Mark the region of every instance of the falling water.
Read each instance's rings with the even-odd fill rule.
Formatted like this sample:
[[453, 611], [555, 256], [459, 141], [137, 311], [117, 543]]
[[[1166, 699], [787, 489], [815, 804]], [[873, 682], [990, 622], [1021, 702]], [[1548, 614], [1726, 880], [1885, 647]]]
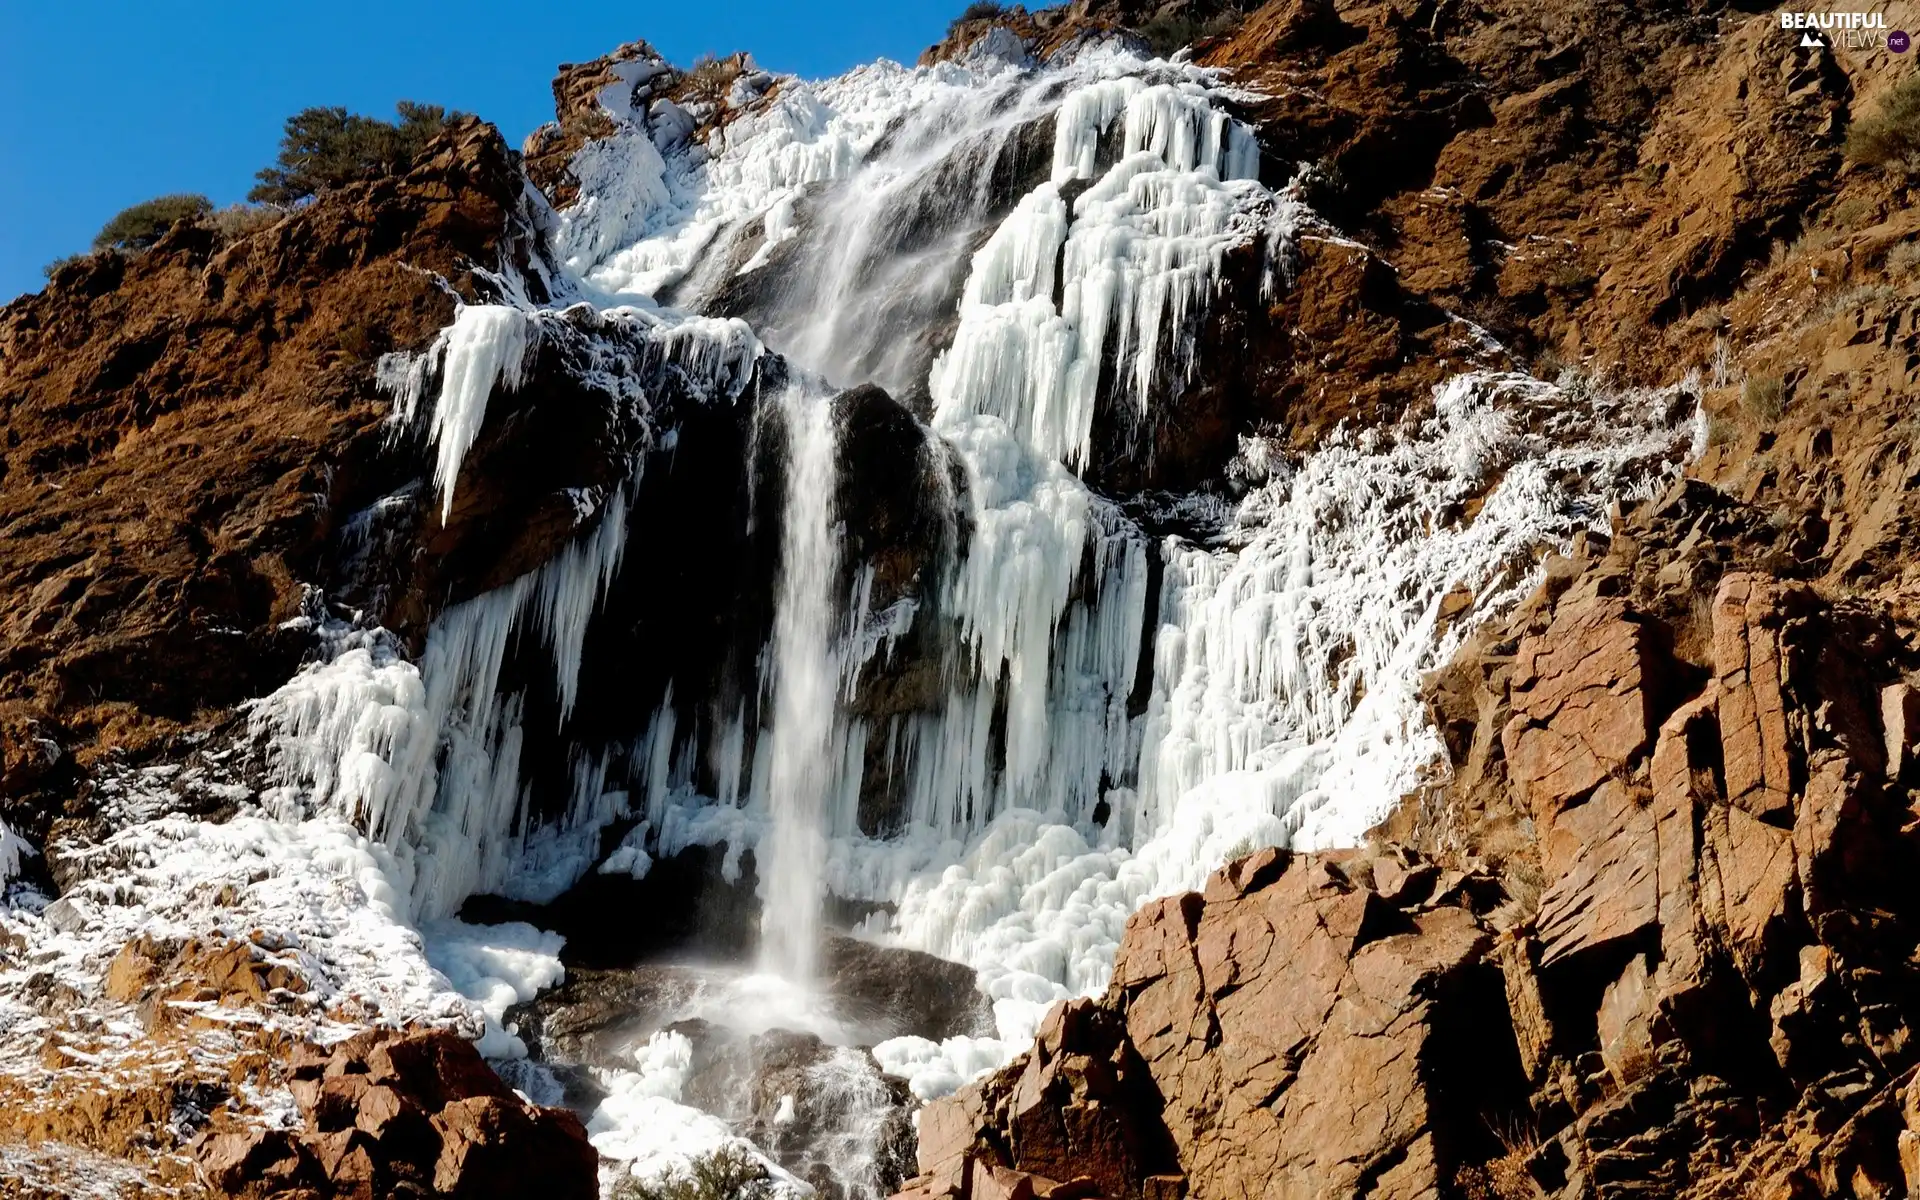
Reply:
[[[1157, 542], [1082, 478], [1102, 404], [1139, 418], [1194, 365], [1197, 325], [1239, 251], [1265, 244], [1269, 282], [1299, 236], [1334, 237], [1292, 196], [1261, 183], [1259, 146], [1212, 73], [1092, 44], [1045, 66], [993, 60], [909, 70], [882, 63], [818, 85], [792, 81], [702, 147], [688, 148], [620, 111], [623, 132], [575, 158], [583, 194], [551, 235], [571, 286], [615, 324], [648, 326], [639, 344], [681, 345], [689, 378], [736, 378], [766, 345], [818, 380], [878, 383], [927, 415], [965, 548], [877, 635], [856, 583], [872, 564], [841, 560], [832, 397], [814, 383], [789, 389], [768, 404], [786, 437], [787, 471], [773, 634], [760, 671], [763, 701], [713, 713], [712, 797], [695, 791], [703, 722], [682, 720], [670, 688], [643, 736], [589, 763], [566, 829], [598, 830], [582, 813], [645, 816], [622, 849], [641, 867], [698, 843], [754, 852], [762, 885], [762, 970], [787, 981], [813, 978], [825, 892], [874, 905], [865, 932], [973, 965], [992, 1004], [998, 1037], [890, 1038], [873, 1056], [923, 1098], [945, 1093], [1024, 1048], [1049, 1004], [1105, 987], [1127, 918], [1147, 898], [1196, 886], [1218, 862], [1259, 845], [1352, 843], [1440, 752], [1418, 688], [1472, 626], [1532, 587], [1538, 550], [1603, 522], [1608, 500], [1654, 489], [1689, 449], [1681, 392], [1592, 397], [1489, 371], [1459, 375], [1435, 394], [1432, 414], [1392, 428], [1340, 431], [1300, 458], [1279, 439], [1248, 435], [1227, 474], [1240, 500], [1183, 496], [1219, 533]], [[506, 640], [537, 589], [554, 653], [562, 707], [571, 702], [585, 624], [620, 559], [625, 493], [572, 558], [443, 616], [421, 672], [389, 655], [348, 653], [265, 706], [294, 776], [377, 833], [418, 841], [419, 877], [443, 910], [475, 886], [497, 886], [517, 848], [519, 705], [493, 702]], [[495, 379], [509, 387], [528, 338], [562, 328], [478, 311], [393, 385], [410, 420], [435, 369], [445, 378], [433, 417], [444, 505]], [[848, 707], [862, 652], [911, 628], [936, 648], [941, 695], [873, 727]], [[833, 1175], [871, 1194], [883, 1090], [839, 1055]], [[855, 828], [869, 736], [901, 783], [903, 828], [882, 840]], [[596, 1134], [650, 1134], [664, 1112], [610, 1105]], [[1440, 625], [1442, 596], [1472, 595], [1470, 619]], [[447, 848], [471, 841], [488, 849], [467, 865]], [[619, 756], [633, 791], [606, 786]]]
[[835, 717], [840, 674], [832, 624], [839, 551], [832, 510], [835, 444], [831, 398], [794, 386], [784, 393], [779, 408], [787, 436], [788, 466], [783, 520], [781, 569], [774, 635], [774, 713], [768, 793], [772, 832], [765, 842], [761, 964], [766, 969], [798, 982], [811, 979], [818, 945], [826, 843], [826, 799], [832, 776]]

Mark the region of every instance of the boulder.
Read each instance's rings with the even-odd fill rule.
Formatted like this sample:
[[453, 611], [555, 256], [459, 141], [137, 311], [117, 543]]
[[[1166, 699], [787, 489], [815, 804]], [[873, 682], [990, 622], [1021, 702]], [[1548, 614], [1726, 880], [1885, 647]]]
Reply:
[[254, 1200], [300, 1185], [310, 1197], [364, 1200], [407, 1192], [489, 1200], [539, 1194], [587, 1199], [597, 1195], [597, 1157], [578, 1118], [568, 1111], [525, 1104], [491, 1072], [470, 1042], [443, 1030], [372, 1030], [328, 1048], [297, 1047], [288, 1059], [289, 1084], [304, 1121], [302, 1130], [209, 1128], [193, 1142], [193, 1155], [204, 1182], [217, 1194]]

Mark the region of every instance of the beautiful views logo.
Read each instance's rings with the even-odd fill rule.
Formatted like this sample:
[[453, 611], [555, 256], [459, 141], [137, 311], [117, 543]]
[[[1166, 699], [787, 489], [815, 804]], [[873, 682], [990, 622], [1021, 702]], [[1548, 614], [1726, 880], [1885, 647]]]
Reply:
[[[1892, 49], [1892, 38], [1887, 32], [1886, 14], [1879, 12], [1803, 12], [1783, 11], [1778, 14], [1780, 29], [1801, 32], [1800, 46], [1805, 47], [1824, 47], [1830, 44], [1841, 45], [1851, 49], [1875, 49], [1886, 43]], [[1907, 42], [1905, 32], [1895, 31], [1901, 45], [1896, 52], [1904, 52]]]

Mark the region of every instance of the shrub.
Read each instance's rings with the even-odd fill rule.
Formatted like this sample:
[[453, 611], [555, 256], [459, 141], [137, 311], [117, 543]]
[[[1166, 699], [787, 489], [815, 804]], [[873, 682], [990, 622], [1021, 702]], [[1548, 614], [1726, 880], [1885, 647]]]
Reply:
[[110, 219], [93, 239], [93, 250], [140, 250], [151, 246], [178, 222], [200, 218], [211, 212], [213, 207], [206, 196], [195, 194], [173, 194], [159, 197], [129, 207]]
[[962, 12], [955, 22], [956, 23], [984, 20], [996, 20], [1005, 17], [1009, 10], [1006, 6], [993, 0], [973, 0]]
[[271, 206], [237, 203], [217, 210], [208, 215], [207, 220], [224, 241], [231, 241], [266, 228], [278, 222], [285, 214], [278, 209]]
[[734, 1143], [693, 1161], [687, 1169], [650, 1182], [629, 1176], [616, 1184], [612, 1191], [613, 1200], [772, 1200], [774, 1190], [765, 1166], [748, 1151]]
[[1743, 383], [1741, 393], [1741, 406], [1752, 416], [1769, 421], [1777, 420], [1784, 412], [1784, 382], [1780, 376], [1750, 377]]
[[1874, 215], [1874, 206], [1863, 198], [1854, 197], [1841, 201], [1830, 211], [1829, 218], [1833, 224], [1843, 228], [1855, 228]]
[[1860, 284], [1827, 295], [1814, 310], [1813, 317], [1817, 320], [1830, 320], [1876, 304], [1886, 304], [1898, 299], [1898, 291], [1887, 284]]
[[1138, 33], [1156, 56], [1166, 57], [1203, 39], [1225, 34], [1233, 28], [1237, 17], [1232, 12], [1222, 12], [1202, 21], [1187, 16], [1164, 14], [1155, 17], [1139, 28]]
[[43, 266], [43, 275], [50, 280], [62, 269], [67, 266], [81, 261], [90, 256], [86, 254], [76, 254], [59, 258]]
[[1889, 274], [1903, 275], [1915, 272], [1920, 266], [1920, 240], [1909, 240], [1899, 244], [1890, 251], [1886, 259], [1886, 268]]
[[1909, 73], [1883, 100], [1873, 112], [1853, 122], [1848, 132], [1846, 154], [1852, 160], [1868, 165], [1901, 169], [1909, 173], [1920, 173], [1920, 74]]
[[329, 188], [405, 170], [430, 140], [449, 124], [467, 115], [437, 106], [401, 100], [396, 106], [397, 123], [349, 113], [344, 107], [312, 107], [287, 119], [277, 165], [258, 172], [259, 183], [247, 194], [250, 201], [285, 206], [298, 204]]

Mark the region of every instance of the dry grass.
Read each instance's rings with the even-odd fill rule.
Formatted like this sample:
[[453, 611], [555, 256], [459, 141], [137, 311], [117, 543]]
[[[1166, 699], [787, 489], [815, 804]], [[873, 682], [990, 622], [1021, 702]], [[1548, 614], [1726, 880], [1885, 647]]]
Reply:
[[1740, 401], [1742, 409], [1754, 418], [1770, 422], [1778, 420], [1784, 412], [1785, 403], [1784, 380], [1778, 376], [1749, 377], [1742, 385]]
[[1814, 312], [1815, 320], [1825, 321], [1854, 312], [1860, 309], [1890, 302], [1898, 298], [1897, 290], [1887, 284], [1861, 284], [1832, 293], [1825, 298]]
[[230, 242], [270, 227], [286, 216], [286, 211], [275, 206], [238, 203], [214, 211], [204, 218], [221, 236], [224, 241]]
[[684, 92], [692, 99], [718, 105], [725, 101], [735, 81], [743, 71], [737, 58], [720, 59], [710, 54], [699, 58], [685, 74], [683, 81]]
[[1455, 1185], [1463, 1200], [1536, 1200], [1542, 1193], [1525, 1166], [1541, 1144], [1538, 1133], [1530, 1124], [1517, 1121], [1505, 1126], [1490, 1122], [1489, 1129], [1504, 1152], [1485, 1162], [1464, 1167], [1456, 1174]]
[[1920, 174], [1920, 74], [1909, 73], [1906, 78], [1889, 92], [1872, 112], [1855, 120], [1847, 132], [1846, 152], [1848, 159], [1870, 166], [1885, 168], [1909, 175]]

